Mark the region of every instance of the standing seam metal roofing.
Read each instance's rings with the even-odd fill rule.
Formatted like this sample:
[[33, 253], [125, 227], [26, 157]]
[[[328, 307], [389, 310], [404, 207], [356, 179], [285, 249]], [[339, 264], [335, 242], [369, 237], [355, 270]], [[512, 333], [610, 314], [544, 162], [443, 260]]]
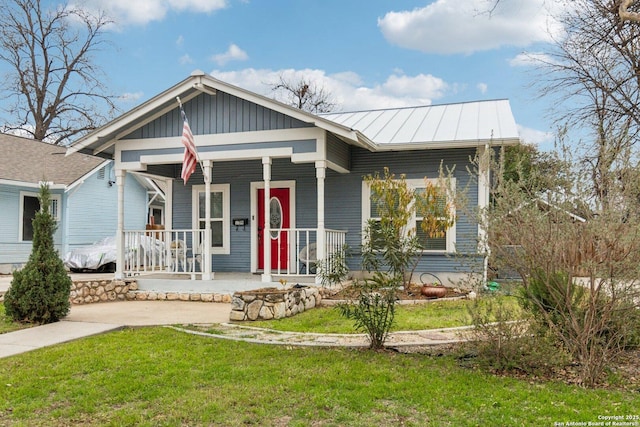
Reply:
[[450, 104], [352, 112], [320, 114], [322, 117], [341, 125], [355, 129], [377, 144], [409, 144], [446, 142], [519, 140], [518, 130], [507, 99], [478, 101]]

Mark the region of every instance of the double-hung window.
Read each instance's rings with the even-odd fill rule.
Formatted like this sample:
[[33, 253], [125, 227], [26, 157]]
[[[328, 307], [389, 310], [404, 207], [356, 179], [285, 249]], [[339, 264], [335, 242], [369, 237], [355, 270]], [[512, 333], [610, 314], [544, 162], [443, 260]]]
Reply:
[[[405, 233], [415, 233], [419, 240], [420, 244], [425, 252], [453, 252], [455, 247], [456, 231], [455, 223], [450, 227], [446, 228], [447, 219], [443, 217], [427, 218], [417, 215], [413, 215], [408, 224]], [[363, 182], [362, 187], [362, 226], [364, 231], [368, 221], [373, 220], [375, 224], [380, 222], [381, 218], [380, 214], [376, 205], [372, 200], [372, 192], [368, 182]], [[436, 199], [437, 208], [433, 210], [442, 212], [446, 208], [450, 209], [450, 215], [455, 218], [455, 213], [452, 202], [448, 198], [455, 187], [455, 178], [452, 178], [447, 181], [452, 186], [449, 191], [442, 190]], [[411, 189], [413, 189], [418, 197], [423, 196], [426, 192], [426, 185], [424, 179], [407, 179], [406, 182]], [[438, 234], [429, 236], [423, 229], [421, 225], [425, 221], [437, 222], [442, 222], [443, 226]], [[426, 180], [434, 185], [439, 185], [437, 180]], [[373, 241], [373, 248], [377, 246]], [[363, 233], [363, 238], [367, 237]]]
[[[210, 223], [211, 235], [211, 253], [216, 254], [230, 254], [230, 184], [216, 184], [211, 186], [210, 201], [211, 199], [210, 211], [206, 212], [206, 193], [204, 185], [193, 186], [193, 228], [197, 230], [204, 230], [208, 221]], [[197, 246], [201, 246], [205, 243], [201, 241]]]

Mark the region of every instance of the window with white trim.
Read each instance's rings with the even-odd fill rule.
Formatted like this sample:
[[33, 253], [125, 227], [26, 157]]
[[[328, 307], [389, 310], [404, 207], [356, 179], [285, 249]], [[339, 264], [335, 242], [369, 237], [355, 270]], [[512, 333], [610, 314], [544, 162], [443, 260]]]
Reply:
[[[28, 192], [20, 192], [20, 211], [19, 234], [20, 241], [33, 241], [33, 221], [37, 212], [40, 211], [40, 202], [38, 197], [38, 193]], [[50, 205], [49, 209], [50, 213], [56, 222], [60, 222], [60, 210], [61, 196], [52, 194], [50, 197]]]
[[[211, 253], [216, 254], [230, 254], [230, 184], [211, 184], [211, 201], [210, 212], [206, 213], [206, 193], [204, 185], [193, 186], [193, 229], [205, 230], [207, 221], [210, 221], [211, 235]], [[201, 246], [203, 242], [197, 242], [196, 246]]]
[[[421, 224], [426, 218], [414, 215], [407, 227], [406, 233], [412, 232], [416, 233], [424, 252], [453, 252], [455, 247], [456, 231], [456, 227], [455, 222], [451, 227], [447, 228], [443, 227], [442, 234], [437, 236], [430, 236], [422, 230]], [[375, 203], [372, 203], [372, 193], [369, 184], [363, 180], [362, 187], [362, 229], [364, 230], [369, 220], [373, 220], [379, 222], [381, 218]], [[424, 194], [426, 187], [424, 179], [407, 179], [406, 183], [419, 194]], [[452, 210], [451, 215], [455, 218], [455, 213], [452, 201], [446, 199], [450, 193], [443, 189], [442, 196], [438, 196], [438, 205], [444, 207], [448, 203]], [[449, 181], [453, 190], [455, 187], [455, 178], [450, 178]], [[434, 185], [438, 185], [438, 180], [434, 179], [426, 180]], [[363, 234], [363, 239], [367, 237]]]

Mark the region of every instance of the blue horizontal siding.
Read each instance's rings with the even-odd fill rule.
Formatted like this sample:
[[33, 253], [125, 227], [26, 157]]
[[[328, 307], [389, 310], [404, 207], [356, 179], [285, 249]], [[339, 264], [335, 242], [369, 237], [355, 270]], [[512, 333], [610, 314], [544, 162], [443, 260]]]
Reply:
[[[32, 249], [32, 242], [21, 242], [19, 234], [20, 224], [20, 192], [27, 192], [37, 195], [40, 189], [24, 187], [4, 185], [0, 185], [0, 264], [15, 264], [17, 265], [25, 263], [28, 259]], [[65, 208], [64, 197], [61, 197], [60, 210], [60, 221], [54, 235], [54, 242], [56, 250], [62, 251], [62, 230], [64, 226], [64, 220]], [[55, 194], [62, 195], [62, 191], [52, 190], [51, 195]]]
[[[361, 188], [364, 175], [382, 172], [384, 167], [389, 166], [392, 172], [398, 175], [405, 173], [408, 179], [437, 178], [441, 160], [446, 168], [455, 166], [454, 174], [458, 192], [469, 186], [465, 196], [470, 207], [477, 206], [477, 186], [468, 173], [469, 159], [475, 154], [475, 150], [441, 150], [374, 153], [358, 148], [351, 148], [351, 173], [343, 174], [328, 170], [325, 182], [325, 223], [327, 228], [347, 231], [347, 242], [351, 249], [349, 267], [354, 270], [361, 270], [360, 259], [362, 204]], [[274, 159], [272, 166], [272, 180], [296, 180], [296, 226], [300, 228], [315, 228], [317, 223], [317, 184], [315, 166], [311, 164], [293, 164], [287, 159]], [[251, 218], [250, 193], [250, 182], [262, 182], [262, 163], [258, 161], [213, 162], [213, 184], [229, 183], [231, 190], [231, 218]], [[477, 269], [478, 258], [474, 257], [477, 235], [477, 225], [468, 209], [459, 208], [457, 212], [456, 239], [458, 248], [465, 248], [469, 256], [455, 257], [442, 254], [424, 254], [420, 260], [419, 271], [457, 272], [468, 272], [471, 264]], [[214, 271], [249, 271], [251, 260], [251, 226], [231, 230], [231, 255], [213, 255]], [[192, 185], [200, 185], [204, 181], [199, 167], [186, 186], [178, 178], [173, 185], [173, 192], [174, 228], [191, 228]], [[179, 166], [174, 169], [174, 174], [180, 174]]]
[[[456, 179], [457, 192], [466, 191], [466, 200], [468, 205], [465, 209], [457, 208], [456, 239], [458, 250], [470, 255], [475, 253], [477, 238], [477, 224], [469, 210], [477, 205], [477, 186], [468, 172], [471, 157], [475, 155], [475, 149], [432, 150], [373, 153], [362, 149], [353, 147], [351, 151], [351, 173], [344, 175], [332, 173], [327, 176], [326, 185], [326, 194], [331, 196], [326, 199], [326, 223], [328, 228], [348, 229], [347, 242], [352, 255], [349, 261], [349, 268], [357, 270], [361, 269], [360, 261], [362, 234], [362, 183], [364, 176], [378, 172], [382, 174], [385, 167], [389, 167], [390, 172], [398, 175], [405, 174], [407, 179], [438, 178], [441, 161], [444, 168], [455, 168], [453, 175]], [[420, 258], [419, 271], [458, 272], [469, 271], [469, 264], [477, 265], [475, 257], [438, 254], [425, 254]]]
[[[68, 218], [67, 244], [69, 250], [78, 247], [86, 246], [106, 237], [115, 236], [117, 228], [117, 185], [109, 185], [110, 165], [108, 165], [103, 178], [97, 173], [92, 174], [76, 190], [71, 192], [67, 200]], [[144, 230], [147, 215], [146, 204], [146, 189], [131, 175], [127, 175], [125, 179], [124, 197], [125, 229], [130, 229]]]

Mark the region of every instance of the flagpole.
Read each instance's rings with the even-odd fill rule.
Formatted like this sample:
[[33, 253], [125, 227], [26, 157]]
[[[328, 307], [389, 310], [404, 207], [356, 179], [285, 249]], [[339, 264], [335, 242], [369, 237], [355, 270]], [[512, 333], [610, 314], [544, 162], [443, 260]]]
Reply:
[[[196, 159], [200, 166], [204, 176], [205, 176], [205, 179], [208, 179], [206, 170], [204, 166], [203, 162], [200, 158], [198, 150], [196, 148], [195, 153]], [[183, 122], [186, 117], [186, 113], [184, 112], [183, 105], [181, 101], [179, 96], [176, 96], [176, 99], [179, 105], [179, 107], [181, 114], [181, 118]]]
[[[180, 107], [181, 117], [183, 121], [183, 142], [185, 145], [185, 160], [188, 152], [195, 156], [196, 161], [200, 164], [205, 182], [205, 210], [207, 217], [205, 221], [204, 236], [203, 242], [198, 238], [200, 244], [204, 244], [203, 253], [204, 259], [201, 266], [203, 280], [210, 280], [214, 277], [212, 275], [211, 242], [211, 222], [210, 218], [211, 206], [211, 160], [207, 160], [206, 166], [200, 158], [192, 131], [191, 130], [179, 96], [176, 99]], [[194, 164], [189, 170], [188, 176], [183, 176], [185, 186], [189, 177], [195, 168]], [[184, 139], [185, 129], [188, 133], [187, 142], [185, 143]], [[183, 174], [186, 163], [186, 159], [183, 163]]]

